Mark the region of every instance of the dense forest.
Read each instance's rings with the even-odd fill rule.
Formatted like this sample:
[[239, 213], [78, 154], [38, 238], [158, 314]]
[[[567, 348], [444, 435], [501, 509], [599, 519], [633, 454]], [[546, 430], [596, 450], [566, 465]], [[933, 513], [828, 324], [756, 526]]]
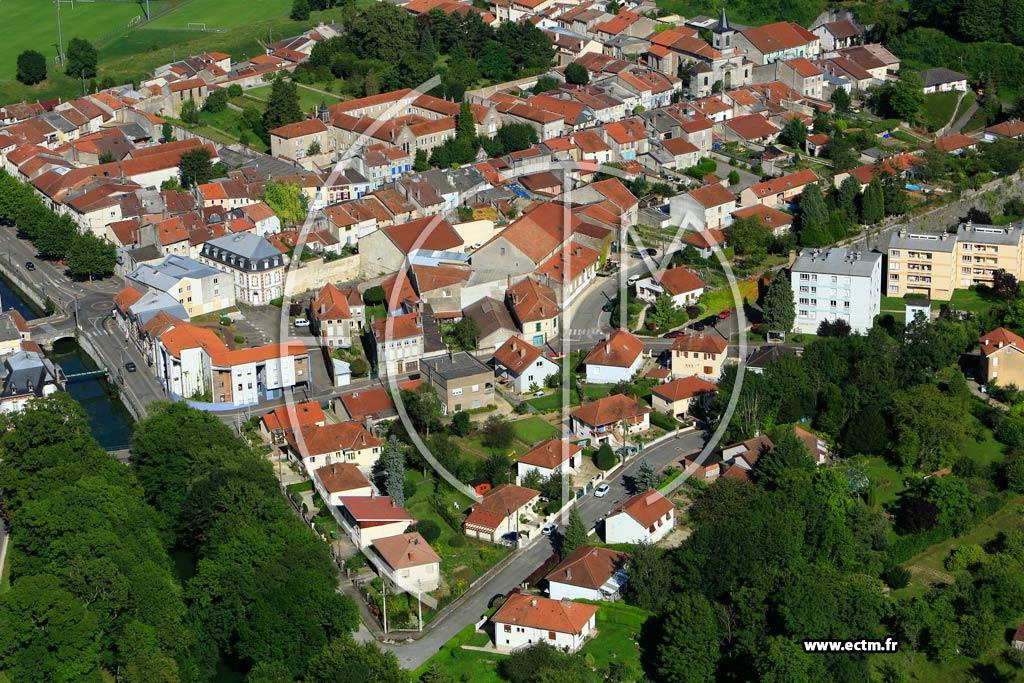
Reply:
[[5, 493], [5, 513], [11, 526], [10, 589], [0, 596], [0, 667], [11, 681], [164, 683], [211, 681], [226, 670], [243, 674], [246, 681], [264, 683], [406, 680], [394, 658], [372, 645], [357, 645], [350, 634], [359, 625], [356, 604], [336, 591], [336, 570], [326, 548], [289, 510], [269, 465], [215, 418], [180, 404], [151, 404], [150, 417], [136, 425], [132, 468], [112, 459], [89, 434], [82, 408], [62, 392], [19, 414], [3, 417], [0, 440], [0, 483]]

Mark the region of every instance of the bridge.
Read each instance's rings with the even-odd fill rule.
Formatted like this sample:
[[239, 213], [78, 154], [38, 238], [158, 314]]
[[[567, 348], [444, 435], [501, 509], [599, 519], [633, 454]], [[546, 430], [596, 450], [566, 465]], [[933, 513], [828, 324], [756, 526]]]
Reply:
[[76, 335], [76, 330], [73, 320], [65, 316], [59, 314], [28, 321], [32, 340], [47, 350], [52, 350], [55, 342], [64, 339], [74, 339]]
[[109, 374], [109, 369], [105, 364], [103, 368], [95, 370], [69, 374], [65, 375], [66, 382], [81, 381], [97, 377], [105, 376]]

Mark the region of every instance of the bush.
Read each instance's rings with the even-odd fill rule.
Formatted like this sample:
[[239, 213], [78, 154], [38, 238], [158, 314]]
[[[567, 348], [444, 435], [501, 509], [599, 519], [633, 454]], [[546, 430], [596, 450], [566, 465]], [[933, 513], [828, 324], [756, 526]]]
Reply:
[[911, 578], [911, 572], [907, 569], [895, 563], [883, 571], [882, 577], [883, 581], [892, 589], [897, 590], [907, 586]]
[[385, 303], [386, 294], [384, 289], [380, 286], [375, 286], [366, 290], [363, 295], [364, 303], [369, 306], [373, 306]]
[[236, 343], [240, 344], [244, 343], [246, 339], [244, 335], [242, 334], [235, 334], [233, 338]]
[[355, 358], [349, 363], [351, 372], [355, 376], [364, 376], [368, 373], [369, 369], [368, 363], [362, 358]]
[[233, 84], [228, 87], [227, 91], [229, 98], [235, 98], [243, 96], [243, 90], [239, 84]]
[[270, 305], [275, 306], [279, 308], [283, 307], [284, 296], [275, 298], [270, 301]]
[[611, 447], [608, 443], [603, 443], [595, 455], [595, 465], [600, 469], [604, 471], [610, 470], [615, 466], [617, 459]]
[[415, 526], [416, 531], [429, 543], [433, 543], [440, 537], [442, 530], [440, 526], [436, 521], [429, 519], [425, 519], [417, 522]]
[[448, 545], [452, 548], [462, 548], [467, 545], [467, 541], [465, 536], [461, 534], [455, 534], [450, 537], [448, 541]]

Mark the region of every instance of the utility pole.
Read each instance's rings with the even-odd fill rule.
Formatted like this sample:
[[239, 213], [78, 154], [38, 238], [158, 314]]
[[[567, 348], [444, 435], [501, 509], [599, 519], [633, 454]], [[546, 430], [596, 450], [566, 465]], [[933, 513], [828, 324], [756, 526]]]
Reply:
[[60, 8], [61, 0], [56, 0], [57, 10], [57, 17], [58, 37], [59, 45], [58, 43], [60, 65], [63, 66], [65, 62], [60, 16]]

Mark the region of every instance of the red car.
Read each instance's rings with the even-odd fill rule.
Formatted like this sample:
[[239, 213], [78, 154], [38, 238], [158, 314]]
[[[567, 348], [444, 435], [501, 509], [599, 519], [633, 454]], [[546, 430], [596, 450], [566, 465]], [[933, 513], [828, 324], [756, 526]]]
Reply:
[[669, 339], [681, 337], [686, 335], [686, 331], [681, 329], [677, 330], [670, 331], [664, 334], [662, 338], [669, 338]]
[[731, 310], [727, 309], [718, 314], [718, 318], [721, 319], [726, 319], [730, 317], [731, 317]]

